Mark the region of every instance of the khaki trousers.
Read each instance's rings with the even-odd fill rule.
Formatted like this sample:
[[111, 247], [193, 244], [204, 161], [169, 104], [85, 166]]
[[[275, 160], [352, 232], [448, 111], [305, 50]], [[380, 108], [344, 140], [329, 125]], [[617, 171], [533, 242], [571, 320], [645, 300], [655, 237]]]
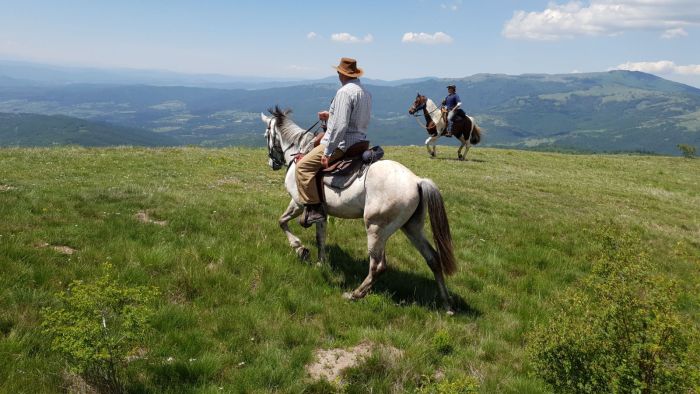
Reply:
[[[300, 199], [303, 204], [316, 204], [321, 202], [316, 182], [316, 174], [322, 167], [321, 161], [325, 147], [323, 144], [319, 144], [303, 157], [300, 161], [296, 163], [296, 181]], [[331, 156], [329, 162], [335, 161], [343, 157], [344, 153], [341, 149], [336, 149]]]

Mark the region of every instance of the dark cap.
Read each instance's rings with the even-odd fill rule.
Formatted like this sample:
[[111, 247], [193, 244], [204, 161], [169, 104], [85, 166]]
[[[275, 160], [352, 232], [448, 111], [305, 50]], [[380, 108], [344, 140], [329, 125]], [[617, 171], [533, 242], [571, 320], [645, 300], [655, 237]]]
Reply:
[[456, 86], [454, 85], [448, 85], [447, 88], [449, 89], [451, 88], [456, 90]]

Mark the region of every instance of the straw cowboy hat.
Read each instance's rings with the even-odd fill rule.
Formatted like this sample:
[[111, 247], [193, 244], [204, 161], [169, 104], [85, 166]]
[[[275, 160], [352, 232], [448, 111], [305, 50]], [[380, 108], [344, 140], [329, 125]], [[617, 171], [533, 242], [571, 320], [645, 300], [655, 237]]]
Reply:
[[357, 62], [355, 59], [342, 57], [340, 61], [340, 65], [332, 67], [338, 72], [346, 76], [353, 78], [357, 78], [363, 75], [363, 70], [357, 67]]

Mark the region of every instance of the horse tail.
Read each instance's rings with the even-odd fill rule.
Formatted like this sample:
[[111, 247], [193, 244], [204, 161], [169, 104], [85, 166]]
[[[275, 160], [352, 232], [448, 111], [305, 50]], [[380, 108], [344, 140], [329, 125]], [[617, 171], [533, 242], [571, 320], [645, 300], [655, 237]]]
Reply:
[[480, 127], [476, 124], [476, 122], [472, 119], [473, 124], [473, 128], [470, 139], [470, 143], [473, 145], [478, 145], [481, 140], [482, 135], [482, 131]]
[[440, 264], [442, 271], [445, 275], [450, 275], [455, 273], [457, 269], [456, 261], [454, 256], [450, 228], [442, 196], [436, 185], [430, 179], [421, 179], [419, 183], [419, 187], [421, 194], [422, 203], [426, 205], [428, 210], [434, 241], [436, 245]]

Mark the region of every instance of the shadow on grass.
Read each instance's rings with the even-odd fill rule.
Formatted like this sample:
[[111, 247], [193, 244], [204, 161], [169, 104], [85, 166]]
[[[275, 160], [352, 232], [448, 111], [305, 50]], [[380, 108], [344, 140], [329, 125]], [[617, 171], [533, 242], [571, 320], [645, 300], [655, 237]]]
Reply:
[[[433, 278], [429, 278], [410, 272], [402, 271], [392, 267], [389, 261], [389, 269], [382, 274], [373, 286], [372, 291], [386, 295], [399, 305], [415, 303], [423, 307], [433, 310], [442, 310], [442, 302], [439, 297], [437, 283]], [[327, 248], [330, 265], [334, 270], [342, 272], [345, 278], [343, 285], [347, 291], [352, 291], [363, 281], [369, 270], [368, 259], [355, 259], [336, 245], [329, 245]], [[452, 301], [452, 305], [458, 315], [475, 318], [483, 315], [480, 311], [471, 307], [461, 296], [450, 291], [448, 286], [449, 295]]]
[[[450, 157], [436, 157], [433, 159], [439, 160], [450, 161], [463, 161], [456, 158], [455, 156], [454, 158]], [[465, 159], [467, 160], [462, 160], [465, 162], [472, 162], [483, 163], [487, 162], [485, 160], [477, 159]]]

